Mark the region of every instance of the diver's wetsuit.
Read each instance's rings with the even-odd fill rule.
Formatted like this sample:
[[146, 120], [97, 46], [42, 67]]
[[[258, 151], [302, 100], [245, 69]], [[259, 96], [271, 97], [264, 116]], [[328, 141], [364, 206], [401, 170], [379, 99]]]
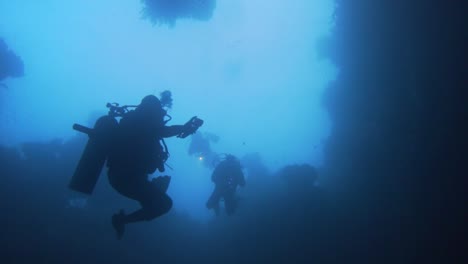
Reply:
[[172, 206], [172, 200], [165, 192], [163, 185], [168, 185], [170, 177], [164, 178], [167, 182], [167, 184], [163, 184], [155, 179], [151, 181], [147, 180], [148, 175], [145, 173], [139, 173], [134, 171], [116, 170], [109, 169], [108, 175], [110, 184], [121, 194], [140, 203], [142, 207], [141, 209], [127, 216], [127, 223], [146, 220], [149, 221], [168, 212]]
[[241, 166], [238, 160], [233, 159], [231, 160], [224, 160], [217, 166], [213, 172], [212, 176], [212, 180], [215, 184], [215, 188], [213, 192], [207, 202], [206, 205], [208, 209], [214, 209], [217, 215], [219, 212], [219, 202], [221, 198], [224, 198], [226, 213], [229, 215], [235, 212], [236, 204], [236, 199], [235, 195], [236, 189], [238, 185], [243, 186], [245, 185], [245, 181]]
[[164, 161], [161, 157], [162, 151], [162, 147], [159, 142], [160, 139], [177, 135], [184, 131], [184, 126], [180, 125], [170, 126], [165, 126], [162, 117], [152, 116], [152, 112], [137, 111], [138, 109], [128, 113], [121, 119], [118, 132], [115, 139], [116, 145], [112, 147], [111, 153], [108, 160], [108, 173], [109, 181], [113, 188], [126, 197], [136, 200], [141, 204], [142, 208], [131, 214], [125, 216], [125, 223], [129, 223], [138, 221], [151, 220], [168, 212], [172, 206], [172, 200], [166, 193], [167, 188], [170, 180], [169, 176], [159, 177], [152, 181], [148, 181], [148, 175], [156, 171], [156, 169], [164, 166]]
[[176, 136], [183, 138], [194, 133], [204, 122], [195, 116], [183, 125], [166, 126], [164, 119], [167, 114], [163, 108], [160, 100], [155, 95], [147, 95], [135, 110], [123, 113], [118, 128], [111, 136], [110, 141], [114, 143], [110, 148], [107, 162], [109, 183], [122, 195], [140, 202], [142, 208], [128, 215], [121, 210], [120, 213], [112, 215], [112, 224], [117, 234], [118, 239], [122, 238], [126, 224], [134, 222], [151, 220], [168, 212], [172, 206], [172, 200], [166, 193], [170, 180], [169, 176], [158, 177], [152, 181], [148, 181], [148, 175], [154, 173], [157, 169], [164, 173], [164, 164], [169, 154], [163, 148], [160, 142], [163, 138]]
[[120, 122], [119, 130], [116, 136], [116, 144], [112, 149], [108, 162], [108, 174], [110, 185], [121, 194], [129, 198], [139, 201], [143, 208], [130, 215], [126, 222], [131, 222], [149, 220], [168, 212], [172, 206], [172, 202], [171, 198], [153, 182], [148, 181], [148, 174], [154, 172], [154, 162], [158, 162], [155, 158], [157, 154], [159, 143], [158, 138], [163, 125], [161, 122], [152, 122], [146, 114], [133, 111], [126, 114]]

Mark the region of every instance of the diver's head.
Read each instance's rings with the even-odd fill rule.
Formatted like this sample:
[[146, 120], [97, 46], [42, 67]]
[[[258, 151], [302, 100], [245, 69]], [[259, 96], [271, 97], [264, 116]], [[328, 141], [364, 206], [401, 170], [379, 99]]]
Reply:
[[159, 119], [163, 119], [166, 114], [166, 112], [163, 108], [160, 101], [156, 96], [152, 95], [147, 95], [142, 99], [141, 104], [137, 106], [136, 111], [137, 111], [145, 115], [151, 116], [152, 118]]
[[139, 107], [156, 107], [161, 108], [161, 103], [159, 99], [154, 95], [148, 95], [143, 98]]
[[225, 163], [230, 164], [240, 164], [240, 162], [237, 158], [237, 157], [231, 154], [225, 154], [224, 161]]
[[231, 154], [226, 154], [225, 158], [223, 158], [227, 161], [233, 161], [237, 160], [235, 156]]

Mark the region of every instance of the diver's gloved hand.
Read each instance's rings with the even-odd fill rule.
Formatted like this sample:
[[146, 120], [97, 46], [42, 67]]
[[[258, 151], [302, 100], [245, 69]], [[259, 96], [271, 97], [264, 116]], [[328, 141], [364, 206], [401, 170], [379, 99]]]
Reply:
[[184, 131], [176, 137], [183, 138], [184, 138], [196, 132], [198, 128], [202, 126], [204, 121], [196, 116], [194, 116], [185, 124], [184, 125]]

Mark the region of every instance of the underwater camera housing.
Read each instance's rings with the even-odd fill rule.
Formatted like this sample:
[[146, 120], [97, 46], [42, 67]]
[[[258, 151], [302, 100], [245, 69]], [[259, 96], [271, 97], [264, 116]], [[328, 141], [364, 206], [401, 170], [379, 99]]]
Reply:
[[195, 133], [198, 129], [200, 127], [203, 125], [204, 121], [196, 116], [193, 116], [188, 122], [184, 124], [184, 131], [177, 136], [177, 137], [181, 138], [185, 138], [190, 135]]

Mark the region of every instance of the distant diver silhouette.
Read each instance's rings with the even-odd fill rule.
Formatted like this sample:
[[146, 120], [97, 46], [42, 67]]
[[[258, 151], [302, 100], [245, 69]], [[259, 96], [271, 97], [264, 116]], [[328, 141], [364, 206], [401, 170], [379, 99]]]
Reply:
[[215, 211], [216, 215], [219, 215], [219, 203], [221, 199], [224, 199], [224, 203], [227, 215], [232, 215], [235, 211], [237, 207], [237, 201], [236, 192], [237, 186], [245, 186], [245, 180], [241, 165], [238, 159], [234, 155], [227, 154], [224, 159], [216, 166], [212, 174], [211, 179], [215, 184], [215, 188], [213, 192], [207, 202], [206, 207]]
[[[161, 102], [172, 102], [172, 99], [164, 98], [159, 99], [153, 95], [147, 95], [138, 106], [120, 106], [115, 103], [106, 105], [110, 109], [109, 114], [98, 119], [93, 129], [75, 124], [74, 129], [89, 135], [89, 140], [70, 183], [70, 189], [91, 194], [104, 164], [107, 160], [109, 184], [119, 193], [140, 203], [141, 208], [130, 214], [125, 214], [123, 210], [112, 216], [112, 224], [116, 232], [118, 240], [122, 238], [126, 224], [141, 221], [148, 221], [167, 213], [172, 207], [172, 200], [166, 193], [171, 179], [169, 175], [159, 176], [149, 182], [149, 175], [157, 171], [164, 172], [169, 153], [163, 138], [176, 136], [180, 138], [184, 138], [196, 132], [203, 122], [200, 118], [193, 117], [184, 125], [165, 126], [171, 119], [164, 108], [166, 104]], [[170, 92], [161, 95], [164, 97], [171, 96]], [[115, 118], [121, 118], [119, 122]]]

